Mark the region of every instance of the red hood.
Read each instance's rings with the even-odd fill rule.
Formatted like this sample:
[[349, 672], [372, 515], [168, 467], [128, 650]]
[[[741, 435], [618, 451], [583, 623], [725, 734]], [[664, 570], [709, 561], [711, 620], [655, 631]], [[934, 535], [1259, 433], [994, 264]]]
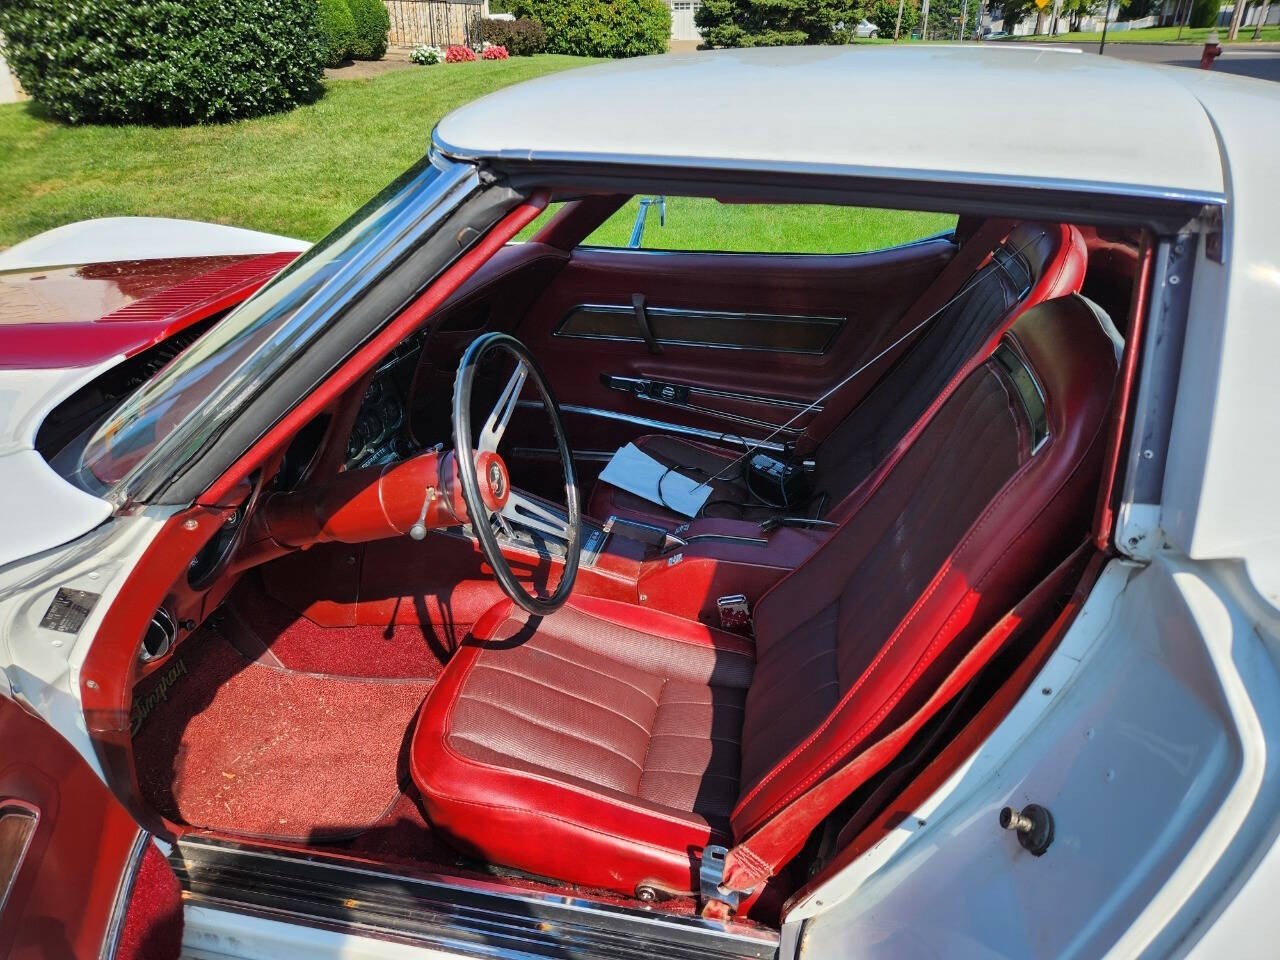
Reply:
[[195, 323], [243, 301], [297, 256], [294, 252], [273, 254], [111, 262], [0, 273], [0, 368], [26, 369], [89, 366], [121, 354], [132, 355]]

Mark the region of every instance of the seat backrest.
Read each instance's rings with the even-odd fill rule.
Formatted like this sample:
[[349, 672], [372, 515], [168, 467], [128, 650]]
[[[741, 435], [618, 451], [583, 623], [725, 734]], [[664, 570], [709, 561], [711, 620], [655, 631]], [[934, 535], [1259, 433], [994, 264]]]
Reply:
[[1074, 294], [1042, 304], [1023, 314], [992, 350], [961, 371], [911, 435], [858, 491], [850, 516], [808, 560], [761, 599], [755, 612], [757, 664], [746, 701], [741, 748], [741, 792], [731, 821], [739, 841], [840, 764], [867, 748], [916, 709], [976, 640], [1083, 539], [1094, 507], [1102, 454], [1102, 433], [1118, 367], [1119, 336], [1101, 309]]
[[806, 432], [815, 438], [822, 437], [815, 450], [814, 490], [830, 507], [840, 504], [886, 457], [963, 365], [1002, 335], [1023, 311], [1041, 302], [1080, 291], [1087, 260], [1087, 250], [1081, 232], [1068, 224], [1023, 223], [1011, 229], [1000, 243], [992, 245], [990, 232], [984, 227], [968, 243], [986, 246], [988, 250], [966, 251], [979, 257], [977, 271], [962, 277], [942, 275], [919, 301], [920, 321], [942, 306], [925, 330], [851, 413], [841, 409], [841, 397], [833, 396]]

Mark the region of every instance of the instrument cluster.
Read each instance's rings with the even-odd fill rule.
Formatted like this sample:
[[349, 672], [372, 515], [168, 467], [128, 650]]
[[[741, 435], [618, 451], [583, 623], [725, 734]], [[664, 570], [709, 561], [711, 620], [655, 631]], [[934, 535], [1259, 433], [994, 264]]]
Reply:
[[377, 369], [367, 389], [349, 439], [345, 462], [347, 470], [403, 460], [424, 448], [417, 442], [409, 429], [408, 402], [417, 361], [426, 336], [426, 331], [421, 331], [399, 344]]

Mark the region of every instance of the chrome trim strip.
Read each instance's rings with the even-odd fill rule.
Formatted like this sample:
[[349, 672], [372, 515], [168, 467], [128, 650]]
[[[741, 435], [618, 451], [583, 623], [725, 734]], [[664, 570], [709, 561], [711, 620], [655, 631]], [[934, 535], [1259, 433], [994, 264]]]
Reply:
[[414, 875], [345, 862], [312, 851], [289, 854], [215, 840], [185, 838], [177, 843], [170, 860], [184, 889], [184, 901], [327, 927], [345, 928], [473, 955], [531, 956], [566, 955], [565, 946], [576, 946], [583, 956], [607, 955], [598, 948], [620, 937], [686, 957], [775, 957], [777, 934], [749, 924], [616, 905], [575, 896], [525, 890], [476, 879], [435, 874]]
[[1199, 204], [1226, 205], [1225, 192], [1120, 182], [1093, 181], [1017, 174], [992, 174], [936, 169], [879, 167], [866, 165], [763, 161], [727, 158], [666, 156], [649, 154], [622, 155], [618, 154], [509, 148], [494, 150], [471, 149], [449, 144], [441, 139], [437, 127], [432, 130], [432, 153], [461, 161], [503, 160], [530, 163], [559, 163], [604, 166], [654, 167], [663, 170], [693, 170], [753, 174], [761, 173], [843, 177], [853, 179], [891, 180], [906, 184], [957, 185], [993, 188], [1006, 187], [1118, 196]]
[[[662, 432], [683, 435], [741, 447], [745, 449], [758, 449], [785, 453], [785, 445], [770, 441], [764, 441], [732, 434], [678, 424], [645, 417], [580, 405], [560, 404], [560, 413], [570, 413], [587, 416], [593, 416], [633, 424]], [[541, 400], [523, 400], [517, 405], [521, 408], [543, 410]]]
[[[559, 451], [551, 448], [516, 447], [512, 449], [509, 460], [523, 459], [559, 461]], [[590, 450], [572, 450], [571, 454], [574, 459], [591, 462], [609, 462], [616, 453], [610, 451]]]
[[147, 843], [151, 842], [151, 835], [144, 830], [139, 830], [127, 860], [126, 868], [120, 880], [113, 903], [111, 915], [103, 941], [100, 956], [101, 960], [111, 960], [116, 956], [131, 896]]
[[657, 381], [687, 388], [691, 394], [756, 403], [762, 405], [811, 410], [816, 414], [823, 410], [822, 404], [815, 405], [805, 402], [703, 387], [661, 378], [649, 378], [607, 374], [610, 380], [636, 387]]
[[[730, 311], [646, 306], [645, 311], [650, 317], [709, 318], [736, 322], [749, 321], [760, 321], [801, 324], [822, 324], [831, 328], [830, 334], [820, 349], [793, 348], [765, 345], [758, 346], [720, 343], [687, 339], [654, 338], [657, 343], [668, 346], [755, 352], [794, 354], [808, 356], [824, 356], [847, 323], [847, 317], [757, 313]], [[635, 318], [634, 307], [614, 304], [580, 303], [569, 308], [556, 326], [552, 336], [568, 339], [617, 342], [645, 342], [641, 336], [621, 336], [564, 332], [564, 326], [578, 312], [592, 312], [608, 315]]]

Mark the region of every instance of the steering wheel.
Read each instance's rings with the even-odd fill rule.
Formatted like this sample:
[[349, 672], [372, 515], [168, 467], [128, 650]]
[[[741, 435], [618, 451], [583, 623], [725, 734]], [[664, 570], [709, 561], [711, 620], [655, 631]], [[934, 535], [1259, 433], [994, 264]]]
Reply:
[[[581, 512], [573, 462], [556, 401], [542, 371], [524, 344], [508, 334], [493, 331], [474, 340], [461, 358], [454, 386], [452, 420], [455, 452], [462, 493], [473, 530], [502, 590], [519, 606], [533, 615], [543, 616], [554, 612], [566, 602], [576, 579], [581, 551]], [[511, 487], [497, 448], [527, 379], [531, 380], [539, 393], [553, 429], [565, 481], [567, 520]], [[563, 540], [566, 551], [560, 581], [551, 597], [543, 597], [527, 592], [513, 573], [494, 532], [491, 517], [504, 527], [511, 521]], [[505, 350], [516, 358], [516, 366], [473, 446], [470, 412], [474, 378], [484, 356], [494, 350]], [[482, 497], [477, 470], [483, 470], [488, 498]]]

